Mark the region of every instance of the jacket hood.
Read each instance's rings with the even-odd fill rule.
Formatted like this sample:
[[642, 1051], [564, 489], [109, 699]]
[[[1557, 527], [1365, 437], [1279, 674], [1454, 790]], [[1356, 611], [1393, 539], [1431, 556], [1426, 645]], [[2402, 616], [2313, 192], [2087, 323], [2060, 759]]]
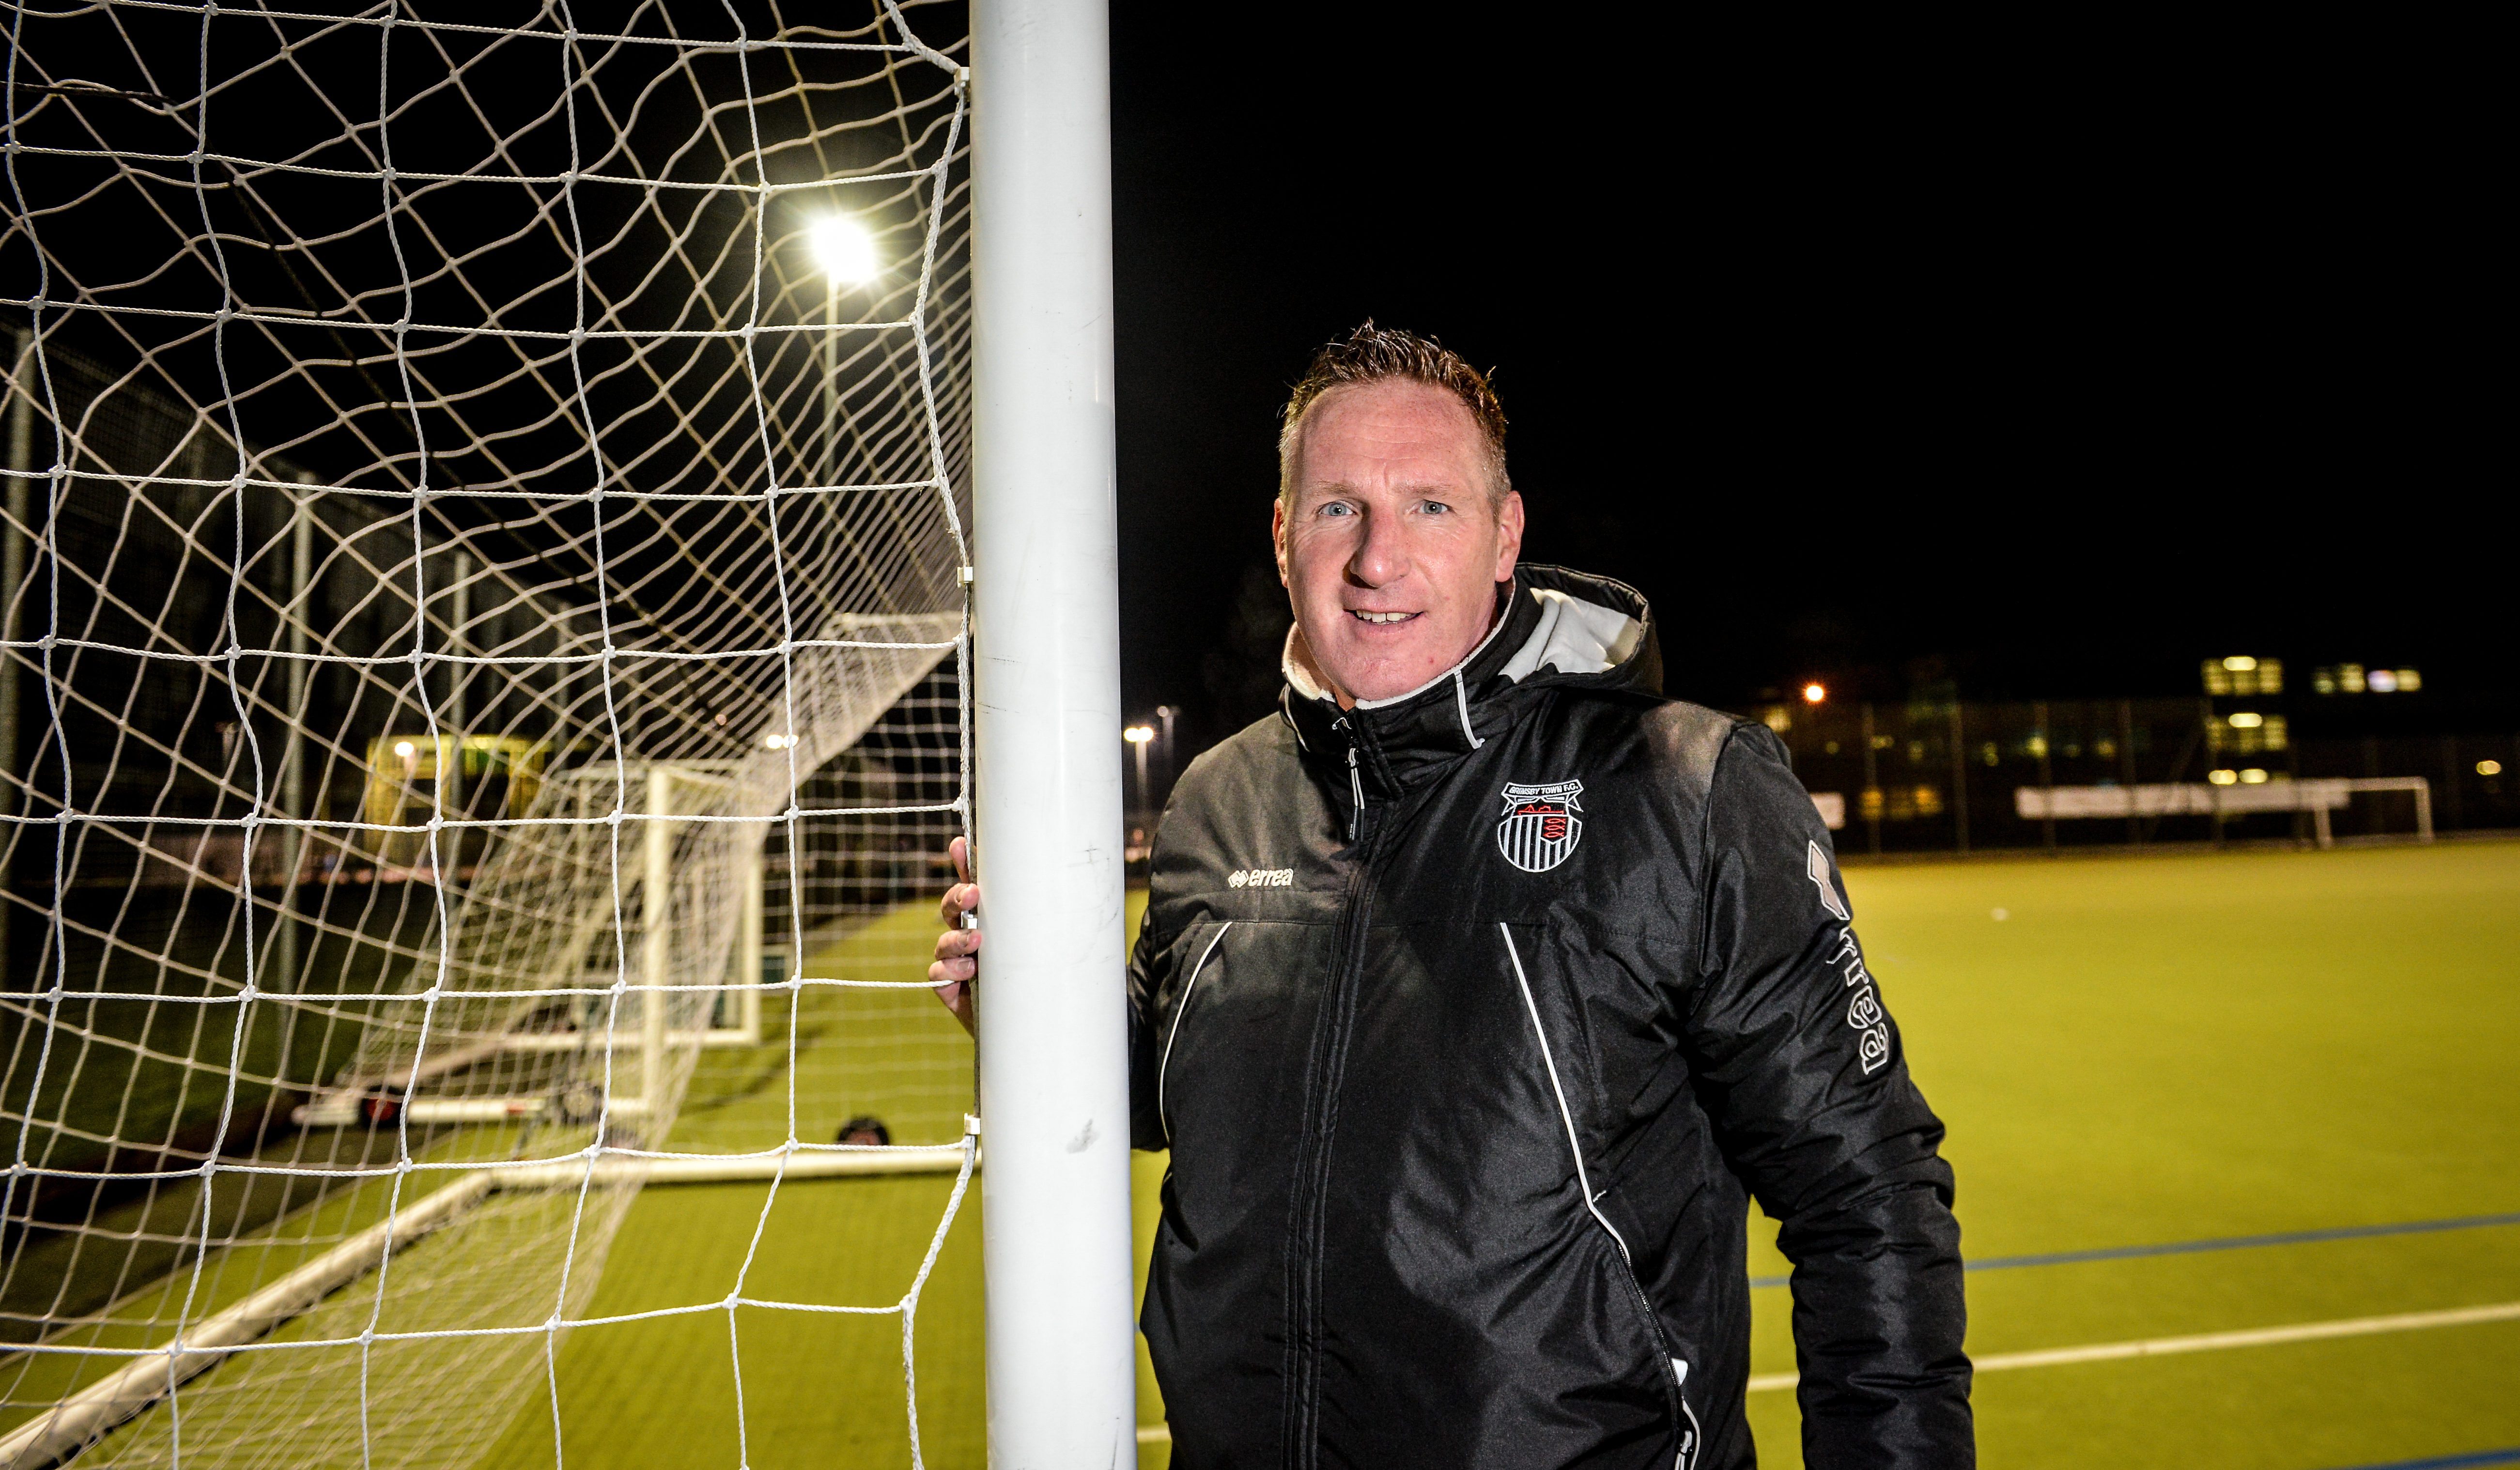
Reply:
[[1643, 596], [1614, 580], [1552, 566], [1525, 564], [1497, 589], [1502, 612], [1486, 637], [1462, 661], [1415, 690], [1342, 710], [1297, 653], [1299, 630], [1290, 630], [1282, 662], [1282, 708], [1307, 755], [1343, 764], [1352, 745], [1375, 794], [1388, 800], [1512, 724], [1529, 694], [1545, 690], [1567, 689], [1659, 696], [1662, 671], [1656, 627]]

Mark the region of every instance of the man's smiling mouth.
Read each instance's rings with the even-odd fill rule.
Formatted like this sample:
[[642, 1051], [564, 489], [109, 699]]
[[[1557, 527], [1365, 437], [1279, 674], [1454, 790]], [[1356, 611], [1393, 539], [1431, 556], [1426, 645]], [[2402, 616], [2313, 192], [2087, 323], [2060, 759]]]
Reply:
[[1420, 614], [1415, 612], [1379, 612], [1358, 609], [1349, 609], [1355, 617], [1371, 624], [1395, 624], [1412, 619]]

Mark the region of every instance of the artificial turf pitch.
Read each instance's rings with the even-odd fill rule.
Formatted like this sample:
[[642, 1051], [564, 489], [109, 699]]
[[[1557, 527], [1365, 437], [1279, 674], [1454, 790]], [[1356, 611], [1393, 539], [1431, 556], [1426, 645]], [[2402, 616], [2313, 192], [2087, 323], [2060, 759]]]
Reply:
[[[2520, 1301], [2520, 1223], [2045, 1264], [2002, 1264], [2037, 1257], [2520, 1213], [2520, 842], [2405, 848], [1855, 868], [1847, 873], [1861, 930], [1921, 1087], [1947, 1122], [1969, 1259], [1970, 1352], [1987, 1356]], [[2300, 1470], [2439, 1462], [2520, 1445], [2520, 1321], [2509, 1321], [1982, 1373], [1973, 1396], [1988, 1466], [2204, 1465]], [[559, 1351], [560, 1420], [568, 1466], [732, 1467], [740, 1462], [728, 1314], [716, 1312], [580, 1330]], [[745, 1457], [752, 1469], [908, 1464], [896, 1318], [739, 1310]], [[907, 1178], [788, 1184], [768, 1216], [744, 1295], [855, 1305], [897, 1300], [925, 1248], [951, 1180]], [[612, 1248], [594, 1312], [611, 1314], [723, 1299], [762, 1219], [759, 1185], [649, 1189]], [[983, 1464], [976, 1189], [949, 1236], [917, 1318], [921, 1422], [928, 1465]], [[489, 1461], [503, 1470], [552, 1464], [554, 1414], [537, 1394]], [[1775, 1375], [1794, 1367], [1784, 1288], [1758, 1289], [1753, 1371]], [[1770, 1389], [1750, 1399], [1764, 1464], [1798, 1465], [1793, 1394]], [[1770, 1223], [1753, 1214], [1753, 1273], [1782, 1275]], [[882, 922], [889, 954], [933, 918], [917, 907]], [[1139, 1157], [1142, 1238], [1162, 1161]], [[1142, 1419], [1160, 1423], [1160, 1403], [1142, 1367]]]

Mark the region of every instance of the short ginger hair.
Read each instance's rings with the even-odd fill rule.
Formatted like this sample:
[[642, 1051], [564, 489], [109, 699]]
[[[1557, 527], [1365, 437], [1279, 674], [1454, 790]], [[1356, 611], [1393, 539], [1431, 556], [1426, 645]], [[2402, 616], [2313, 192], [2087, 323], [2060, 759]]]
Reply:
[[1414, 381], [1451, 394], [1466, 409], [1482, 439], [1491, 478], [1490, 505], [1500, 504], [1511, 488], [1507, 469], [1505, 443], [1507, 419], [1486, 376], [1438, 341], [1404, 330], [1383, 328], [1369, 319], [1353, 331], [1319, 347], [1282, 410], [1279, 447], [1281, 503], [1291, 503], [1294, 456], [1304, 417], [1311, 406], [1331, 389], [1389, 380]]

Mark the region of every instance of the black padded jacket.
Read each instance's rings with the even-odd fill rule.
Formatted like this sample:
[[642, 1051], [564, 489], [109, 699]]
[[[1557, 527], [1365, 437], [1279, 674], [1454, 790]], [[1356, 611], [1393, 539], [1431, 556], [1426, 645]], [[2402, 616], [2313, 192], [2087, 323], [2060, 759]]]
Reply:
[[1291, 669], [1282, 716], [1250, 726], [1196, 761], [1180, 780], [1154, 849], [1149, 909], [1131, 962], [1134, 1142], [1172, 1150], [1143, 1315], [1181, 1470], [1749, 1466], [1747, 1201], [1778, 1218], [1792, 1281], [1806, 1461], [1814, 1467], [1973, 1465], [1960, 1262], [1939, 1123], [1917, 1091], [1852, 928], [1825, 829], [1769, 729], [1661, 696], [1658, 641], [1642, 599], [1619, 583], [1528, 566], [1500, 590], [1506, 615], [1462, 666], [1416, 693], [1343, 712]]

